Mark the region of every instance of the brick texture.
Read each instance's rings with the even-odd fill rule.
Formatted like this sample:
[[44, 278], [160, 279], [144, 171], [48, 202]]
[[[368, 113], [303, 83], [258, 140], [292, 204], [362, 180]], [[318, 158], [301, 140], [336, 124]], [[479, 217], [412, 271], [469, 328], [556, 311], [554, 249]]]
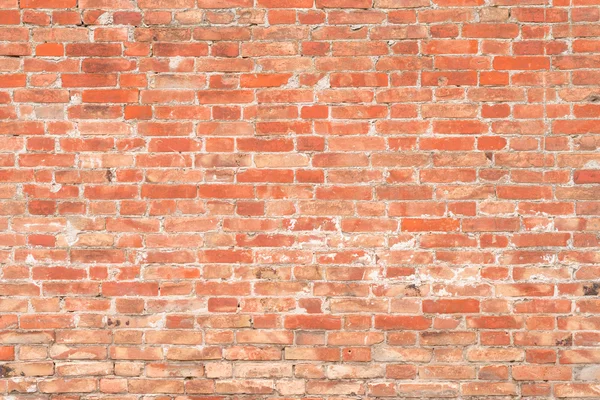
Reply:
[[0, 398], [14, 400], [154, 400], [446, 398], [600, 398], [600, 1], [585, 0], [0, 0]]

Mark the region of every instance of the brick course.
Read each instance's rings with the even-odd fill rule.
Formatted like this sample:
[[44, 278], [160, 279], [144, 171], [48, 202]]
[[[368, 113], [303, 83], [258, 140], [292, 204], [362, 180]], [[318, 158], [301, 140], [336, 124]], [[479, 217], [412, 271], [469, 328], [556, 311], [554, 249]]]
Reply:
[[164, 400], [410, 398], [600, 398], [600, 104], [600, 1], [591, 0], [0, 0], [0, 399], [63, 399]]

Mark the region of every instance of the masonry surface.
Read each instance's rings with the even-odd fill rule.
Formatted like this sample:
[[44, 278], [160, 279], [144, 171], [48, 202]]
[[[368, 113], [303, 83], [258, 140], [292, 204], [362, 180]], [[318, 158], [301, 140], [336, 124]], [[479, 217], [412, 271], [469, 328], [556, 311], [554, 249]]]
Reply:
[[600, 0], [141, 0], [0, 0], [0, 398], [13, 400], [76, 399], [153, 400], [448, 398], [600, 398]]

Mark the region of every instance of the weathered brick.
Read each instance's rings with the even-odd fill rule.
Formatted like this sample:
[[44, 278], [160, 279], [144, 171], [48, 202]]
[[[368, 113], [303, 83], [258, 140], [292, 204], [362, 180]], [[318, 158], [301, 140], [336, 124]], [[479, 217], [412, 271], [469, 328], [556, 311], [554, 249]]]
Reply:
[[224, 397], [486, 398], [505, 397], [597, 398], [600, 330], [599, 267], [600, 195], [598, 101], [600, 14], [594, 0], [521, 5], [511, 1], [451, 0], [0, 0], [0, 163], [0, 372], [2, 393], [38, 397], [201, 398]]

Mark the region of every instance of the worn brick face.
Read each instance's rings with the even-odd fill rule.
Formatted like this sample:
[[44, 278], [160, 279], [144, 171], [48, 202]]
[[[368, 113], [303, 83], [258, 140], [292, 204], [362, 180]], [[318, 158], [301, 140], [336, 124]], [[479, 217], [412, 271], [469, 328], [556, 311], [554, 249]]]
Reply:
[[591, 0], [0, 0], [0, 398], [8, 400], [48, 399], [207, 400], [238, 399], [507, 398], [600, 398], [600, 1]]

